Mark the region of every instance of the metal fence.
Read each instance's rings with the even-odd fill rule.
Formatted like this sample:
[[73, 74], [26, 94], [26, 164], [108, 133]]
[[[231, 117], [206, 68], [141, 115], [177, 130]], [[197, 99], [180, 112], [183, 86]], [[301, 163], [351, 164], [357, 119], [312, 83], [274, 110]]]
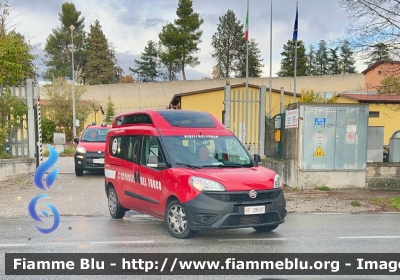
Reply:
[[[23, 157], [38, 158], [38, 143], [42, 141], [36, 136], [38, 128], [37, 117], [36, 112], [39, 93], [39, 87], [35, 87], [32, 79], [28, 79], [25, 85], [22, 85], [9, 87], [12, 96], [17, 97], [28, 107], [28, 112], [19, 126], [9, 127], [7, 125], [7, 120], [14, 118], [12, 117], [7, 109], [11, 104], [5, 100], [0, 103], [0, 115], [3, 114], [2, 117], [3, 121], [0, 123], [0, 127], [4, 129], [7, 127], [8, 133], [5, 137], [5, 141], [4, 146], [0, 148], [5, 150], [9, 155], [10, 157], [17, 158]], [[6, 87], [0, 85], [0, 96], [5, 98], [6, 91]]]

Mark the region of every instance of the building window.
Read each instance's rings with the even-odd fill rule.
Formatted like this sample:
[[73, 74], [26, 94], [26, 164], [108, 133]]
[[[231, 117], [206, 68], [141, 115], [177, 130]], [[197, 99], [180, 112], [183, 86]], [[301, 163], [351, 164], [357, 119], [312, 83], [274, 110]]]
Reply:
[[379, 113], [381, 112], [377, 111], [370, 111], [369, 113], [369, 117], [372, 118], [379, 118]]
[[380, 69], [378, 72], [378, 75], [382, 75], [380, 74], [382, 73]]

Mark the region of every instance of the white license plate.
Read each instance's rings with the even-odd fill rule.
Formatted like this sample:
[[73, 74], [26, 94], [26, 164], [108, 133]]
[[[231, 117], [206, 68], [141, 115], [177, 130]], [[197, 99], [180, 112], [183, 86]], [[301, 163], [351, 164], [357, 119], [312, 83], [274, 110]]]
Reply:
[[244, 214], [247, 215], [260, 214], [264, 214], [265, 212], [265, 206], [252, 206], [250, 207], [245, 207], [244, 210]]
[[104, 159], [93, 159], [93, 163], [104, 164]]

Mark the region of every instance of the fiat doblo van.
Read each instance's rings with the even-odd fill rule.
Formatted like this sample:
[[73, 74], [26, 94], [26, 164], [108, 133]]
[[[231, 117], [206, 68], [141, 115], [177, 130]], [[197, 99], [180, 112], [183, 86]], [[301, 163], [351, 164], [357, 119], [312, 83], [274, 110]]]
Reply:
[[120, 219], [124, 217], [126, 211], [133, 210], [163, 219], [170, 234], [177, 238], [190, 238], [196, 231], [252, 227], [257, 231], [268, 232], [275, 229], [282, 224], [287, 213], [285, 200], [279, 177], [275, 172], [259, 165], [261, 159], [259, 155], [251, 156], [239, 140], [216, 118], [207, 112], [162, 109], [164, 110], [143, 110], [122, 114], [115, 117], [111, 128], [107, 136], [105, 158], [105, 189], [108, 200], [109, 212], [113, 218]]

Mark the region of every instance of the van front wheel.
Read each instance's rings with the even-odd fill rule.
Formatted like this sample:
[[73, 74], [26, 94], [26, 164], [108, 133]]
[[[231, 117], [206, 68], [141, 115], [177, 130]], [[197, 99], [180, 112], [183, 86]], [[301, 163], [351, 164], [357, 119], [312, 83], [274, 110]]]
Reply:
[[187, 219], [186, 213], [183, 207], [178, 200], [174, 200], [167, 205], [165, 216], [165, 223], [169, 232], [173, 237], [183, 239], [191, 238], [195, 233], [195, 231], [190, 230]]

